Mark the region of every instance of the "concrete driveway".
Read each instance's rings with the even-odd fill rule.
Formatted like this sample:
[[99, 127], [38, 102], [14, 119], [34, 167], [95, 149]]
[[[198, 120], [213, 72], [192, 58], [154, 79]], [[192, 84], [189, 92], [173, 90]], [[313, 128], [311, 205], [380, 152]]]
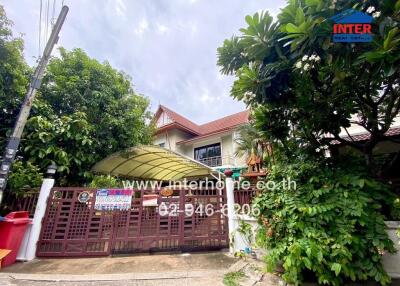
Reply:
[[71, 286], [76, 285], [113, 285], [117, 286], [123, 285], [222, 285], [223, 274], [237, 261], [223, 252], [204, 253], [165, 254], [149, 255], [138, 255], [123, 257], [112, 257], [68, 259], [39, 259], [24, 263], [17, 263], [0, 271], [0, 285], [30, 285], [34, 286], [59, 285]]

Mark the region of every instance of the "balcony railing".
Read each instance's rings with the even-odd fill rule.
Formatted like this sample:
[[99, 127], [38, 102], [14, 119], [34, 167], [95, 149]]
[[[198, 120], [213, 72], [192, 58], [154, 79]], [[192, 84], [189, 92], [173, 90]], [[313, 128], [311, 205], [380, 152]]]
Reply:
[[214, 167], [221, 166], [222, 164], [222, 158], [221, 156], [218, 156], [214, 157], [210, 157], [198, 160], [200, 162], [210, 167]]

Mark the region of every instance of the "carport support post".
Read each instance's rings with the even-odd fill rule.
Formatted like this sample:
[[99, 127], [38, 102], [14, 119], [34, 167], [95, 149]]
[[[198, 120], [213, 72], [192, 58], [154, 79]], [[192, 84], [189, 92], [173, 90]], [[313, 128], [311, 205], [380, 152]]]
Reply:
[[32, 221], [32, 225], [27, 244], [26, 257], [27, 261], [33, 260], [36, 256], [36, 251], [41, 229], [42, 221], [43, 217], [44, 217], [47, 205], [47, 200], [49, 196], [51, 190], [55, 182], [54, 178], [45, 178], [42, 183], [35, 211], [33, 220]]
[[235, 217], [234, 208], [234, 184], [232, 176], [233, 175], [233, 171], [229, 169], [226, 169], [224, 173], [226, 177], [226, 185], [227, 207], [228, 223], [229, 237], [229, 245], [230, 253], [233, 254], [234, 250], [233, 246], [234, 240], [234, 234], [236, 226], [235, 227], [234, 215]]

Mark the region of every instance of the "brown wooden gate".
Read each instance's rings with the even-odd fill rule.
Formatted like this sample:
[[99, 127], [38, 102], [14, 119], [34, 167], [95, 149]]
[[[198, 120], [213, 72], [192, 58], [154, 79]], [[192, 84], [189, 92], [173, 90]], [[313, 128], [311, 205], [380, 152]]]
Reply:
[[[98, 211], [94, 209], [96, 194], [96, 189], [68, 188], [52, 188], [49, 198], [38, 244], [37, 257], [104, 256], [119, 253], [130, 253], [155, 251], [190, 250], [202, 250], [219, 249], [228, 247], [228, 233], [227, 222], [223, 207], [225, 203], [224, 191], [216, 190], [174, 190], [173, 196], [167, 197], [162, 196], [159, 191], [135, 190], [132, 199], [132, 205], [129, 211]], [[149, 194], [156, 195], [157, 206], [144, 206], [144, 198]], [[85, 203], [78, 202], [78, 195], [85, 191], [90, 194], [89, 200]]]

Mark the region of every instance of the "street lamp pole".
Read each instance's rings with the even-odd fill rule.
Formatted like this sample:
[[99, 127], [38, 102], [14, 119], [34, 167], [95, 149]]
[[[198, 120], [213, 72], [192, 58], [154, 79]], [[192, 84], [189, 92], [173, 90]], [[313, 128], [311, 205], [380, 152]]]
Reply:
[[64, 22], [69, 9], [68, 6], [63, 6], [45, 48], [42, 56], [36, 68], [23, 103], [11, 136], [8, 141], [0, 167], [0, 205], [2, 200], [4, 191], [6, 187], [9, 173], [17, 152], [23, 131], [30, 113], [31, 107], [37, 91], [40, 87], [44, 72], [51, 55], [54, 46], [57, 42], [59, 37], [59, 33]]

